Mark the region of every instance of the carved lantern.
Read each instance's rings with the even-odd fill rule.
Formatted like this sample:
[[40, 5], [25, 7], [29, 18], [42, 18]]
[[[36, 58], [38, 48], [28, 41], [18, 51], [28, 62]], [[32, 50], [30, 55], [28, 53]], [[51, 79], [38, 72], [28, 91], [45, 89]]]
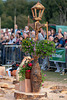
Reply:
[[38, 2], [38, 3], [31, 8], [33, 16], [33, 19], [37, 21], [40, 21], [42, 17], [43, 13], [45, 9], [45, 8], [42, 4]]

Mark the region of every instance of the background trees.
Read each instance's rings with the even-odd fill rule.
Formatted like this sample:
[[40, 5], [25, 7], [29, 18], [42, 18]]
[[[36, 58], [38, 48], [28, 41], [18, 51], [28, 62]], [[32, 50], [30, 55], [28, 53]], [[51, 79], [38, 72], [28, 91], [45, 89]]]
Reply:
[[[19, 26], [19, 28], [24, 28], [25, 24], [26, 26], [28, 22], [27, 19], [29, 14], [30, 18], [31, 22], [32, 21], [32, 17], [31, 8], [36, 2], [33, 0], [5, 0], [7, 1], [0, 0], [0, 15], [2, 19], [2, 27], [5, 28], [7, 27], [10, 28], [14, 26], [14, 18], [15, 14], [17, 18], [17, 23]], [[43, 16], [42, 23], [45, 23], [47, 21], [52, 24], [54, 24], [67, 25], [67, 0], [40, 0], [40, 1], [45, 7], [46, 8]]]
[[41, 0], [41, 3], [46, 7], [45, 12], [45, 16], [47, 21], [50, 23], [58, 24], [63, 25], [67, 25], [67, 0]]

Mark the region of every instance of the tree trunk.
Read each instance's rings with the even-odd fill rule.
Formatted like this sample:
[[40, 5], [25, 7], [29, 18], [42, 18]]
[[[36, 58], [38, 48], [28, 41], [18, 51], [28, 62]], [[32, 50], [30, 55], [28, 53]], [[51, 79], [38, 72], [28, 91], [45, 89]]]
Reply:
[[41, 71], [38, 61], [38, 57], [36, 56], [34, 56], [34, 62], [31, 72], [31, 84], [32, 92], [39, 92], [41, 84]]

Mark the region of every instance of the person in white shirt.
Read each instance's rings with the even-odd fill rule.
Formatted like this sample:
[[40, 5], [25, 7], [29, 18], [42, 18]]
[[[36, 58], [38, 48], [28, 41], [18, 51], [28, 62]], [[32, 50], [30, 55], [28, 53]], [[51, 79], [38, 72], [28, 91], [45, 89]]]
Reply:
[[16, 24], [15, 26], [15, 35], [16, 35], [18, 30], [18, 26]]
[[29, 30], [28, 26], [25, 26], [24, 33], [23, 31], [23, 36], [26, 40], [27, 37], [29, 37]]
[[38, 34], [38, 39], [39, 41], [44, 40], [44, 38], [40, 30]]
[[29, 29], [28, 26], [25, 26], [24, 33], [29, 33]]
[[10, 40], [8, 43], [9, 44], [14, 44], [15, 42], [15, 40], [14, 35], [11, 35]]

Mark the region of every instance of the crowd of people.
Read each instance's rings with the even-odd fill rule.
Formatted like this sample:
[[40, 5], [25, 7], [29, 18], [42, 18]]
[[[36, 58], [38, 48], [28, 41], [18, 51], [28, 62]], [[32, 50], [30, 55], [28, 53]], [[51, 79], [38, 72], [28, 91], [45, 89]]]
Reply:
[[[28, 25], [27, 27], [26, 25], [24, 30], [19, 30], [17, 25], [15, 25], [15, 30], [11, 29], [9, 33], [8, 29], [7, 28], [5, 32], [2, 31], [4, 30], [1, 30], [1, 41], [2, 45], [8, 45], [6, 44], [10, 45], [8, 44], [12, 45], [10, 44], [14, 45], [12, 44], [21, 45], [23, 39], [26, 39], [28, 36], [28, 38], [32, 38], [34, 42], [35, 40], [35, 30], [30, 31]], [[50, 29], [48, 32], [48, 40], [50, 41], [54, 41], [56, 46], [56, 48], [64, 47], [67, 48], [67, 32], [64, 32], [64, 34], [62, 34], [62, 29], [60, 28], [59, 27], [58, 32], [57, 34], [56, 31], [54, 29]], [[39, 42], [40, 40], [44, 40], [47, 39], [47, 35], [46, 30], [45, 32], [42, 28], [37, 32], [39, 32], [38, 34], [38, 38]], [[59, 72], [60, 70], [59, 64], [57, 62], [53, 62], [55, 63], [57, 68], [56, 72]], [[45, 65], [45, 61], [43, 61], [43, 65], [42, 68], [46, 69], [45, 68], [44, 66], [45, 66], [44, 63]], [[62, 66], [64, 65], [62, 64], [61, 64]]]
[[[23, 30], [19, 30], [17, 25], [15, 25], [15, 33], [13, 29], [11, 29], [9, 33], [8, 29], [6, 29], [6, 32], [3, 32], [3, 30], [1, 30], [1, 43], [4, 44], [17, 44], [17, 45], [21, 44], [22, 40], [28, 38], [26, 37], [31, 38], [33, 38], [34, 42], [35, 40], [35, 31], [34, 30], [30, 31], [28, 27], [29, 26], [25, 26], [25, 29]], [[58, 32], [57, 34], [54, 29], [49, 30], [48, 33], [48, 40], [50, 41], [54, 41], [56, 46], [56, 48], [63, 47], [65, 47], [66, 49], [67, 45], [67, 32], [64, 32], [64, 34], [62, 34], [62, 29], [60, 28], [59, 27]], [[45, 31], [41, 28], [39, 31], [38, 36], [38, 40], [42, 40], [46, 39], [47, 35]]]
[[[15, 33], [13, 29], [11, 29], [9, 33], [8, 29], [6, 29], [6, 32], [3, 32], [3, 30], [1, 30], [1, 40], [2, 44], [19, 44], [17, 45], [21, 44], [21, 42], [22, 40], [28, 38], [26, 37], [31, 38], [33, 38], [34, 42], [35, 40], [35, 31], [34, 30], [30, 31], [28, 27], [29, 26], [25, 26], [25, 29], [23, 30], [19, 30], [17, 25], [15, 25]], [[48, 37], [49, 41], [54, 41], [56, 46], [56, 48], [62, 47], [66, 47], [67, 41], [67, 32], [64, 32], [64, 34], [62, 34], [62, 29], [60, 28], [59, 27], [58, 32], [57, 34], [54, 29], [49, 30], [48, 33]], [[44, 33], [44, 30], [41, 28], [39, 31], [38, 36], [38, 40], [42, 40], [46, 39], [47, 35], [45, 31]]]

